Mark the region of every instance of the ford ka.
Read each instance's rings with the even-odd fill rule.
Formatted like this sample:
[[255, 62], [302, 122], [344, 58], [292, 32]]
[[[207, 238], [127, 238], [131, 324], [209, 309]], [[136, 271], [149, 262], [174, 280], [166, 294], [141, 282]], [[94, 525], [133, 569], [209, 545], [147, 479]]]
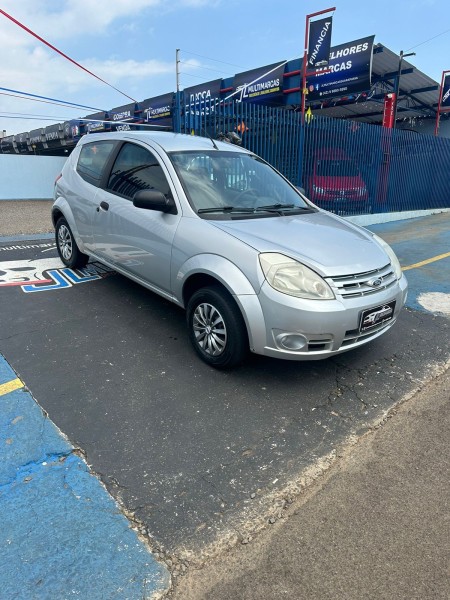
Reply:
[[131, 131], [84, 135], [71, 154], [55, 184], [55, 199], [52, 211], [58, 252], [65, 266], [82, 269], [90, 259], [99, 261], [186, 310], [188, 334], [196, 353], [208, 364], [217, 368], [231, 368], [242, 362], [249, 350], [253, 353], [290, 360], [323, 359], [372, 341], [392, 328], [406, 299], [407, 282], [394, 251], [379, 237], [315, 206], [284, 177], [260, 157], [238, 146], [206, 138], [165, 132], [139, 132]]

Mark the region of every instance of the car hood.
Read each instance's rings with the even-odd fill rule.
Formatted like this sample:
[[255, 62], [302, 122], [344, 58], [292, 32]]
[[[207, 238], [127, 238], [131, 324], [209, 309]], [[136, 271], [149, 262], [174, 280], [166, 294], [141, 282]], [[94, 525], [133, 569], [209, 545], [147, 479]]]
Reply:
[[259, 252], [279, 252], [310, 266], [324, 276], [348, 275], [382, 268], [390, 262], [386, 253], [373, 239], [370, 233], [326, 212], [322, 211], [301, 215], [230, 221], [214, 221], [214, 226], [242, 241]]

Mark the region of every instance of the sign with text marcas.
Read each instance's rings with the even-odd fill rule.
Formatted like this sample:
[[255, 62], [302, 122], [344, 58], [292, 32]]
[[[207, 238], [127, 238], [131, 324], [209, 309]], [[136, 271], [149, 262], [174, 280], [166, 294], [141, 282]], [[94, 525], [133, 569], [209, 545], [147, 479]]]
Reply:
[[341, 97], [369, 90], [371, 85], [371, 77], [374, 35], [330, 48], [328, 67], [323, 67], [330, 72], [321, 73], [320, 68], [316, 73], [307, 77], [307, 101], [316, 100], [324, 100], [334, 97]]
[[310, 22], [308, 50], [308, 59], [307, 70], [313, 70], [319, 64], [328, 63], [331, 44], [332, 22], [332, 17]]
[[285, 64], [283, 60], [282, 64], [278, 63], [249, 71], [241, 73], [235, 75], [233, 82], [234, 89], [236, 93], [233, 97], [239, 102], [243, 102], [262, 103], [266, 101], [272, 102], [278, 97], [283, 98], [283, 76], [285, 68]]
[[441, 106], [441, 111], [445, 112], [450, 111], [450, 73], [444, 76], [443, 88]]

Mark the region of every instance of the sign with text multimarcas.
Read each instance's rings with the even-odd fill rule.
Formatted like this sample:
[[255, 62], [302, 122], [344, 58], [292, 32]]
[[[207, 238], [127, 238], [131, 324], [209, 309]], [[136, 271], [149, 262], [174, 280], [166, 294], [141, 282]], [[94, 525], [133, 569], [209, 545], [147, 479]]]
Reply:
[[444, 77], [443, 88], [442, 98], [441, 105], [441, 110], [446, 111], [450, 111], [450, 74], [448, 74]]
[[309, 30], [308, 57], [308, 70], [314, 69], [319, 63], [327, 62], [328, 64], [330, 51], [332, 26], [332, 17], [310, 22]]
[[173, 91], [169, 93], [145, 100], [139, 103], [140, 110], [142, 110], [142, 120], [146, 123], [152, 123], [157, 125], [172, 126]]
[[307, 101], [316, 100], [324, 100], [329, 98], [346, 96], [368, 90], [371, 85], [371, 77], [373, 49], [374, 35], [330, 48], [328, 67], [323, 67], [330, 71], [323, 74], [319, 68], [317, 74], [308, 76], [307, 81]]
[[260, 68], [236, 74], [233, 81], [234, 91], [234, 99], [241, 102], [263, 103], [267, 101], [273, 102], [278, 97], [283, 98], [283, 76], [285, 68], [285, 61], [279, 61], [284, 64], [277, 63]]

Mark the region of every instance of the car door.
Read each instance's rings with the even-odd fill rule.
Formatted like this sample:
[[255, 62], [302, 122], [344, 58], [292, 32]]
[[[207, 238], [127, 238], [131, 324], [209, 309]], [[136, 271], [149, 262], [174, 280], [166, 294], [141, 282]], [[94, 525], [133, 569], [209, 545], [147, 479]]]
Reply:
[[93, 235], [92, 226], [97, 204], [96, 198], [106, 166], [117, 144], [115, 140], [101, 140], [82, 144], [76, 162], [75, 172], [69, 169], [66, 175], [68, 182], [64, 189], [64, 193], [72, 210], [78, 233], [86, 249], [92, 250]]
[[170, 275], [172, 244], [180, 216], [179, 207], [176, 215], [147, 209], [137, 208], [133, 205], [133, 198], [136, 192], [142, 190], [154, 190], [162, 192], [165, 196], [174, 198], [175, 193], [166, 169], [153, 152], [137, 143], [125, 142], [119, 150], [104, 188], [99, 189], [96, 199], [97, 203], [93, 226], [94, 252], [100, 258], [122, 270], [145, 281], [158, 291], [170, 294]]

